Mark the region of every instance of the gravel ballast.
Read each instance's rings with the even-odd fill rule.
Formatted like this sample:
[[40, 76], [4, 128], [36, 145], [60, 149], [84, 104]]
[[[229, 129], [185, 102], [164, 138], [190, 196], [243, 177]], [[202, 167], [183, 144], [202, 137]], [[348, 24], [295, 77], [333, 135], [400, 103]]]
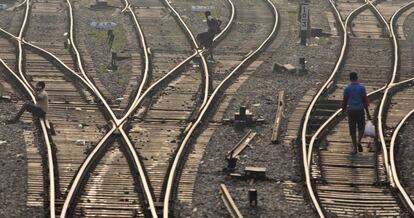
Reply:
[[[226, 113], [225, 118], [231, 118], [241, 105], [245, 105], [254, 115], [264, 118], [265, 123], [252, 128], [258, 134], [250, 144], [253, 148], [246, 148], [237, 164], [236, 171], [243, 174], [244, 167], [249, 166], [266, 167], [267, 181], [243, 181], [236, 179], [231, 179], [221, 170], [226, 166], [225, 155], [246, 133], [250, 128], [240, 131], [229, 125], [223, 125], [216, 130], [206, 148], [198, 173], [193, 200], [193, 210], [186, 215], [193, 217], [226, 217], [228, 214], [219, 195], [219, 185], [225, 183], [244, 217], [314, 217], [314, 212], [305, 197], [307, 193], [301, 176], [302, 166], [297, 163], [299, 146], [292, 144], [271, 144], [270, 138], [277, 105], [276, 98], [279, 91], [285, 91], [286, 104], [281, 129], [281, 140], [285, 132], [288, 120], [298, 103], [309, 89], [318, 89], [331, 73], [332, 65], [336, 60], [340, 44], [340, 37], [320, 38], [313, 38], [310, 42], [308, 47], [300, 46], [298, 42], [295, 18], [297, 4], [281, 4], [279, 8], [281, 13], [282, 29], [278, 32], [288, 31], [288, 35], [284, 37], [281, 44], [277, 36], [275, 41], [258, 60], [265, 60], [253, 75], [239, 88]], [[304, 75], [299, 75], [282, 71], [272, 72], [274, 63], [297, 65], [299, 57], [306, 57], [308, 73]], [[251, 188], [257, 189], [258, 195], [258, 207], [249, 207], [248, 192]], [[329, 10], [324, 1], [314, 2], [315, 7], [322, 15]], [[326, 31], [330, 31], [324, 25], [328, 24], [326, 17], [322, 16], [313, 23], [322, 27]]]
[[1, 168], [0, 173], [0, 182], [1, 186], [0, 193], [0, 217], [43, 217], [43, 208], [34, 208], [26, 206], [27, 190], [27, 178], [28, 174], [27, 169], [27, 165], [26, 146], [23, 137], [23, 129], [32, 129], [32, 126], [25, 125], [19, 122], [20, 123], [5, 126], [4, 121], [10, 118], [16, 111], [15, 104], [0, 100], [0, 150], [0, 164]]

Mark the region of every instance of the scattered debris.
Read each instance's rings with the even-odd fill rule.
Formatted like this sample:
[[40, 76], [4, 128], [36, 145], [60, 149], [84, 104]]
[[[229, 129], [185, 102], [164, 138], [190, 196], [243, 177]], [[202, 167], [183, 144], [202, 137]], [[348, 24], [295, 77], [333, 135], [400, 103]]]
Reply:
[[254, 118], [253, 114], [244, 106], [242, 106], [238, 109], [240, 110], [234, 114], [234, 119], [223, 119], [223, 123], [233, 123], [238, 127], [252, 126], [257, 123], [263, 123], [264, 121], [264, 119], [260, 118]]
[[284, 65], [277, 63], [276, 62], [273, 66], [273, 72], [275, 73], [281, 71], [286, 71], [290, 73], [295, 73], [296, 71], [296, 67], [290, 64], [284, 64]]
[[100, 30], [108, 30], [112, 29], [117, 26], [117, 23], [113, 22], [96, 22], [94, 21], [90, 23], [90, 26]]
[[192, 12], [202, 12], [211, 11], [215, 9], [215, 7], [213, 6], [192, 6], [191, 9]]
[[278, 97], [277, 109], [275, 117], [275, 119], [272, 132], [271, 142], [275, 144], [276, 143], [279, 141], [280, 140], [278, 140], [282, 117], [285, 103], [284, 100], [284, 91], [280, 91]]
[[244, 174], [245, 174], [244, 177], [246, 178], [250, 178], [259, 180], [263, 180], [266, 179], [266, 168], [264, 167], [245, 167]]

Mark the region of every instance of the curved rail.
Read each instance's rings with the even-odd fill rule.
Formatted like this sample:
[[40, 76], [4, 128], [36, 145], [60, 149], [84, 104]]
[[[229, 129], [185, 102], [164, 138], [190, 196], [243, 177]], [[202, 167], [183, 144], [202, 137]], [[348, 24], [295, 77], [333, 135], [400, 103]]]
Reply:
[[[27, 27], [28, 20], [30, 9], [30, 0], [25, 0], [22, 4], [26, 4], [25, 12], [22, 24], [20, 28], [19, 34], [17, 38], [18, 50], [18, 70], [21, 77], [20, 79], [8, 66], [2, 59], [1, 61], [3, 65], [17, 80], [25, 89], [31, 98], [34, 103], [36, 103], [36, 99], [33, 94], [33, 90], [29, 82], [26, 80], [22, 65], [23, 59], [23, 54], [22, 43], [24, 34]], [[48, 162], [49, 182], [49, 216], [53, 218], [55, 217], [55, 186], [54, 165], [54, 160], [53, 156], [52, 149], [49, 138], [49, 133], [46, 127], [45, 120], [39, 118], [47, 153]]]
[[[394, 14], [391, 19], [390, 24], [391, 28], [390, 28], [394, 46], [394, 58], [393, 75], [395, 79], [398, 68], [398, 44], [397, 39], [394, 28], [395, 19], [405, 10], [410, 6], [414, 5], [414, 2], [406, 5], [402, 7], [397, 11]], [[327, 126], [331, 124], [334, 120], [339, 119], [339, 115], [343, 109], [339, 109], [323, 124], [319, 128], [312, 137], [309, 144], [307, 165], [310, 166], [312, 159], [312, 154], [315, 141], [319, 138], [323, 131]], [[411, 81], [414, 80], [414, 78], [407, 80], [400, 84], [392, 83], [393, 84], [388, 84], [381, 88], [373, 92], [369, 93], [369, 97], [376, 95], [385, 90], [389, 90], [390, 89]], [[396, 173], [394, 161], [394, 155], [392, 147], [390, 152], [391, 158], [391, 169], [394, 182], [399, 179]], [[403, 197], [406, 198], [406, 195], [401, 186], [398, 180], [396, 184], [400, 191]], [[412, 207], [412, 203], [410, 203], [410, 199], [406, 199], [407, 205], [409, 205], [411, 210], [413, 211], [414, 207]], [[392, 140], [391, 142], [391, 146], [395, 146], [392, 143], [394, 143]]]
[[[307, 156], [305, 159], [306, 163], [304, 163], [306, 172], [305, 172], [308, 191], [311, 194], [313, 203], [317, 209], [320, 216], [324, 218], [324, 214], [319, 212], [319, 211], [323, 212], [321, 207], [318, 202], [316, 198], [314, 198], [314, 193], [312, 185], [310, 179], [310, 172], [311, 168], [310, 167], [312, 159], [312, 154], [315, 142], [324, 130], [329, 124], [333, 122], [333, 120], [337, 119], [339, 114], [341, 113], [342, 109], [339, 109], [327, 120], [321, 125], [312, 137], [309, 146]], [[390, 38], [395, 39], [394, 35], [393, 30], [382, 15], [374, 5], [368, 0], [364, 5], [358, 8], [351, 13], [348, 17], [352, 16], [352, 13], [356, 12], [364, 7], [368, 4], [370, 5], [381, 21], [386, 27], [390, 34]], [[378, 94], [383, 91], [388, 89], [389, 85], [393, 83], [391, 82], [395, 77], [397, 68], [398, 60], [398, 50], [395, 56], [394, 70], [391, 81], [383, 87], [373, 92], [369, 93], [369, 96], [372, 96]], [[348, 18], [345, 24], [345, 28], [348, 24], [349, 20]], [[337, 10], [335, 5], [333, 3], [332, 5], [336, 11]], [[386, 154], [384, 154], [384, 158], [388, 158]], [[306, 141], [304, 142], [301, 143], [306, 145]], [[305, 145], [303, 149], [307, 149]]]
[[[307, 165], [309, 166], [311, 165], [312, 157], [313, 150], [315, 141], [319, 138], [323, 131], [327, 128], [329, 124], [331, 124], [334, 120], [339, 118], [338, 116], [342, 111], [342, 109], [338, 109], [335, 113], [328, 118], [318, 129], [312, 137], [310, 142], [309, 144], [307, 161]], [[379, 94], [386, 89], [386, 86], [383, 87], [372, 92], [368, 94], [368, 98], [369, 97]], [[308, 169], [311, 170], [311, 168]]]
[[149, 209], [153, 218], [157, 218], [158, 217], [154, 203], [154, 201], [150, 190], [148, 180], [144, 171], [144, 169], [141, 163], [133, 145], [127, 135], [123, 128], [124, 122], [119, 129], [119, 130], [127, 144], [128, 148], [131, 152], [133, 157], [135, 166], [138, 171], [140, 178], [141, 183], [144, 190]]
[[[157, 217], [155, 206], [150, 190], [149, 185], [143, 166], [142, 166], [138, 155], [124, 130], [124, 125], [127, 121], [130, 114], [133, 113], [147, 95], [159, 85], [166, 80], [173, 74], [199, 54], [196, 51], [194, 54], [188, 57], [161, 78], [147, 88], [142, 95], [137, 95], [133, 105], [131, 105], [128, 112], [119, 122], [118, 129], [127, 145], [127, 148], [130, 152], [136, 168], [138, 170], [139, 176], [145, 195], [152, 217]], [[96, 148], [95, 147], [96, 152], [93, 152], [88, 156], [86, 160], [82, 165], [69, 191], [62, 210], [61, 217], [65, 217], [69, 209], [75, 198], [75, 194], [79, 189], [82, 181], [86, 176], [88, 171], [87, 168], [92, 164], [92, 160], [98, 155], [98, 152], [109, 137], [115, 131], [110, 131], [100, 142]], [[129, 10], [133, 17], [138, 28], [142, 35], [144, 34], [135, 14], [132, 9], [131, 4], [126, 0], [125, 1], [125, 8], [121, 11]], [[234, 10], [231, 15], [233, 15], [226, 27], [221, 33], [222, 34], [230, 28], [234, 15]], [[148, 55], [146, 45], [145, 43], [144, 51]], [[146, 60], [149, 57], [146, 54]], [[148, 69], [147, 63], [145, 68]], [[215, 40], [219, 40], [219, 38], [215, 38]], [[146, 42], [141, 40], [141, 43]], [[142, 85], [140, 89], [142, 91]], [[140, 38], [143, 40], [143, 37]]]
[[[127, 1], [125, 1], [125, 11], [127, 8], [130, 12], [140, 36], [141, 44], [145, 58], [144, 78], [142, 80], [137, 93], [133, 102], [126, 114], [120, 119], [113, 116], [113, 129], [104, 136], [91, 154], [88, 155], [87, 159], [83, 162], [69, 191], [64, 203], [61, 213], [61, 217], [66, 217], [69, 209], [72, 205], [76, 196], [75, 195], [79, 190], [82, 181], [86, 176], [88, 171], [87, 168], [92, 164], [92, 160], [96, 158], [98, 154], [98, 152], [117, 128], [120, 132], [122, 137], [127, 143], [127, 149], [132, 153], [134, 162], [139, 172], [139, 177], [144, 189], [145, 197], [149, 205], [150, 211], [153, 217], [157, 217], [153, 199], [148, 185], [148, 181], [138, 158], [138, 156], [123, 129], [125, 122], [138, 104], [137, 102], [146, 83], [149, 70], [149, 62], [148, 51], [144, 35], [141, 27], [136, 16], [131, 7], [131, 4]], [[71, 21], [71, 32], [73, 32], [73, 12], [70, 13]], [[80, 54], [76, 51], [79, 65], [82, 65]], [[72, 10], [69, 0], [67, 0], [71, 12]], [[93, 83], [89, 82], [89, 85], [94, 87]], [[108, 107], [106, 108], [112, 112], [112, 110]], [[73, 34], [71, 39], [73, 41]], [[99, 96], [102, 100], [103, 97]], [[84, 74], [85, 78], [86, 74]]]
[[333, 80], [341, 65], [344, 57], [347, 45], [348, 36], [347, 33], [347, 28], [344, 23], [341, 15], [337, 9], [334, 1], [330, 0], [329, 1], [335, 13], [336, 18], [340, 23], [341, 28], [342, 26], [342, 31], [343, 35], [342, 40], [342, 44], [341, 51], [335, 66], [330, 76], [319, 91], [315, 96], [308, 108], [306, 112], [304, 120], [302, 126], [302, 132], [301, 136], [302, 146], [303, 159], [305, 171], [307, 173], [308, 169], [306, 157], [307, 152], [306, 145], [307, 147], [306, 140], [306, 136], [307, 128], [310, 117], [311, 112], [316, 103], [316, 102], [322, 94], [329, 86]]
[[[395, 185], [393, 179], [392, 173], [390, 169], [390, 164], [388, 158], [388, 152], [386, 143], [384, 135], [384, 129], [383, 117], [387, 100], [388, 100], [388, 95], [390, 90], [395, 82], [399, 67], [399, 49], [398, 40], [395, 31], [394, 24], [399, 15], [410, 7], [414, 5], [414, 2], [411, 2], [398, 9], [393, 15], [390, 21], [390, 33], [393, 42], [394, 56], [393, 68], [392, 77], [385, 91], [382, 99], [380, 105], [377, 118], [377, 123], [378, 133], [382, 147], [383, 151], [384, 159], [384, 163], [386, 167], [387, 177], [390, 181], [390, 183], [393, 187]], [[378, 12], [382, 17], [382, 15]]]
[[[52, 149], [49, 138], [49, 133], [46, 127], [45, 121], [42, 119], [40, 119], [40, 122], [44, 140], [46, 146], [48, 159], [49, 183], [49, 216], [52, 218], [56, 217], [55, 216], [55, 186], [54, 165], [52, 151]], [[36, 99], [34, 95], [33, 96], [33, 91], [31, 87], [27, 86], [24, 82], [14, 71], [10, 69], [6, 63], [0, 58], [0, 61], [3, 66], [13, 75], [20, 85], [22, 85], [26, 92], [30, 97], [34, 103], [36, 103]]]
[[107, 140], [115, 131], [117, 129], [115, 124], [113, 122], [111, 128], [94, 148], [82, 164], [76, 175], [76, 176], [69, 190], [63, 205], [60, 216], [61, 218], [65, 218], [68, 212], [68, 211], [74, 200], [76, 191], [79, 191], [81, 181], [86, 177], [86, 173], [80, 173], [82, 172], [86, 172], [88, 168], [92, 165], [92, 161], [96, 158], [98, 153], [103, 150], [105, 144]]
[[132, 113], [138, 105], [137, 102], [140, 97], [141, 94], [147, 81], [149, 72], [149, 66], [150, 62], [148, 54], [148, 49], [144, 34], [141, 26], [139, 22], [138, 21], [137, 17], [132, 8], [130, 3], [126, 0], [125, 0], [126, 4], [125, 9], [128, 9], [133, 19], [140, 36], [140, 44], [141, 44], [144, 55], [145, 63], [144, 71], [144, 75], [140, 85], [138, 89], [138, 91], [134, 99], [132, 104], [126, 113], [121, 119], [117, 121], [117, 125], [119, 125], [125, 121]]
[[[73, 74], [78, 79], [91, 90], [95, 93], [95, 94], [104, 104], [108, 112], [112, 113], [112, 117], [114, 121], [117, 120], [109, 106], [104, 99], [97, 88], [95, 88], [93, 83], [88, 79], [83, 70], [83, 77], [78, 74], [64, 63], [62, 60], [52, 53], [21, 38], [17, 37], [10, 33], [0, 28], [0, 31], [7, 35], [7, 36], [36, 50], [37, 50], [53, 59], [66, 70]], [[168, 73], [148, 88], [143, 95], [136, 100], [135, 108], [139, 105], [142, 100], [157, 86], [169, 77], [185, 64], [191, 60], [196, 56], [201, 54], [197, 51], [192, 55], [190, 56], [175, 67]], [[86, 175], [86, 170], [82, 170], [83, 173], [78, 173], [73, 184], [72, 190], [72, 194], [68, 195], [69, 196], [65, 201], [65, 208], [66, 212], [62, 212], [64, 218], [66, 213], [70, 205], [69, 202], [73, 201], [74, 194], [75, 189], [79, 188], [77, 183]], [[231, 27], [235, 12], [234, 11], [234, 6], [231, 0], [227, 0], [230, 4], [232, 8], [231, 17], [226, 26], [221, 33], [214, 38], [214, 41], [218, 41], [222, 39], [224, 35]], [[86, 169], [91, 164], [91, 160], [95, 158], [98, 152], [92, 152], [87, 158], [81, 167], [81, 168]], [[73, 16], [72, 7], [69, 1], [67, 0], [68, 6], [70, 8], [71, 24], [71, 44], [75, 45], [73, 37]], [[99, 150], [113, 132], [112, 129], [100, 142], [96, 150]], [[127, 116], [126, 115], [124, 120], [118, 122], [119, 126], [117, 127], [123, 133], [123, 125], [125, 124]], [[53, 188], [50, 195], [53, 199], [50, 201], [53, 206], [53, 215], [50, 216], [55, 216], [54, 207], [55, 203], [54, 202], [54, 188]], [[82, 66], [79, 51], [78, 53], [76, 48], [78, 65]], [[145, 175], [141, 167], [137, 167], [139, 169], [141, 179]], [[126, 134], [122, 134], [126, 142], [129, 141]], [[153, 206], [150, 209], [152, 214], [155, 215], [155, 210]], [[126, 3], [125, 10], [130, 6], [129, 2], [125, 1]], [[51, 183], [53, 183], [50, 187], [54, 187], [54, 180], [55, 179], [50, 179]], [[6, 63], [2, 62], [6, 68], [10, 69]], [[138, 156], [134, 154], [134, 159], [138, 161]], [[50, 176], [54, 178], [53, 171], [52, 170]], [[153, 205], [151, 198], [148, 204]], [[51, 153], [51, 149], [48, 147], [49, 153]], [[53, 164], [53, 161], [49, 161], [49, 164]], [[144, 184], [144, 189], [148, 185]], [[137, 162], [135, 163], [138, 165], [141, 163]], [[117, 126], [115, 122], [113, 126]], [[48, 141], [47, 137], [44, 141]]]
[[[108, 104], [105, 103], [106, 102], [105, 100], [100, 93], [95, 87], [94, 89], [94, 85], [89, 83], [83, 76], [81, 76], [68, 66], [60, 59], [57, 56], [50, 52], [34, 44], [29, 42], [24, 39], [20, 39], [12, 34], [1, 28], [0, 27], [0, 32], [1, 32], [12, 39], [16, 40], [17, 42], [21, 41], [24, 45], [26, 45], [35, 50], [36, 50], [42, 54], [40, 55], [45, 55], [57, 62], [60, 67], [69, 72], [74, 76], [81, 81], [83, 85], [84, 85], [95, 94], [95, 96], [104, 102], [104, 104], [104, 105], [108, 112], [112, 111], [111, 110]], [[111, 117], [114, 119], [115, 115]]]
[[232, 71], [214, 90], [208, 100], [205, 106], [200, 113], [197, 119], [193, 124], [187, 133], [179, 147], [176, 154], [169, 173], [166, 189], [164, 197], [163, 216], [165, 218], [169, 218], [169, 206], [174, 180], [177, 172], [178, 165], [183, 155], [184, 151], [187, 146], [190, 139], [197, 127], [201, 124], [202, 120], [207, 113], [207, 111], [212, 105], [213, 99], [214, 101], [220, 91], [222, 91], [222, 87], [234, 76], [245, 63], [257, 55], [261, 51], [266, 47], [276, 33], [279, 22], [279, 15], [277, 10], [275, 6], [271, 0], [265, 0], [271, 5], [275, 20], [272, 30], [268, 36], [258, 48], [254, 51], [249, 53]]
[[[198, 43], [193, 34], [180, 15], [171, 4], [169, 0], [164, 0], [164, 2], [172, 12], [175, 17], [179, 21], [181, 26], [186, 30], [186, 33], [191, 40], [194, 48], [196, 51], [199, 47]], [[204, 92], [203, 101], [200, 107], [200, 112], [205, 105], [206, 105], [208, 98], [210, 85], [209, 84], [209, 72], [208, 68], [207, 63], [204, 56], [203, 56], [201, 51], [201, 53], [197, 53], [201, 59], [201, 63], [203, 70], [205, 78], [204, 77], [205, 82], [204, 87]]]
[[411, 215], [414, 211], [414, 205], [411, 198], [410, 197], [402, 186], [400, 182], [396, 168], [395, 161], [395, 146], [398, 134], [405, 123], [414, 113], [414, 109], [413, 109], [400, 121], [393, 133], [390, 143], [390, 162], [392, 174], [395, 185], [395, 186], [401, 194], [404, 201], [411, 211]]
[[[386, 28], [388, 33], [389, 33], [389, 37], [393, 37], [393, 32], [390, 27], [390, 26], [383, 15], [380, 12], [377, 8], [370, 0], [366, 0], [366, 1], [371, 7], [374, 11], [374, 12], [379, 18], [383, 24]], [[378, 2], [376, 1], [372, 1], [376, 3]]]
[[[414, 205], [410, 197], [402, 186], [399, 179], [395, 164], [395, 146], [397, 137], [401, 129], [406, 121], [411, 117], [414, 112], [414, 108], [402, 119], [394, 130], [390, 143], [390, 172], [391, 175], [390, 180], [392, 181], [391, 186], [396, 187], [406, 205], [412, 214], [414, 213]], [[391, 31], [393, 36], [393, 42], [395, 50], [394, 51], [394, 63], [399, 63], [398, 58], [399, 53], [399, 49], [397, 35], [395, 32], [395, 24], [400, 15], [414, 5], [414, 1], [413, 1], [401, 7], [394, 13], [390, 20]], [[413, 81], [413, 78], [403, 81], [399, 83], [394, 83], [394, 77], [392, 82], [387, 88], [386, 92], [390, 91], [391, 89], [409, 82]], [[381, 138], [381, 143], [383, 143], [384, 133], [382, 127], [378, 130]], [[398, 68], [398, 64], [394, 64], [394, 72], [397, 72]], [[386, 101], [387, 95], [384, 94], [383, 100], [384, 106]], [[382, 115], [383, 111], [378, 112]]]
[[213, 41], [217, 41], [221, 40], [231, 27], [232, 24], [235, 17], [235, 7], [232, 1], [231, 0], [227, 0], [227, 1], [230, 5], [231, 8], [230, 13], [230, 18], [227, 24], [218, 35], [214, 37]]
[[68, 4], [69, 14], [69, 39], [72, 46], [71, 47], [73, 50], [76, 56], [77, 62], [78, 67], [87, 83], [89, 86], [102, 102], [104, 105], [107, 111], [115, 122], [116, 125], [119, 125], [118, 120], [116, 116], [110, 107], [106, 100], [102, 95], [100, 91], [96, 88], [92, 81], [89, 78], [84, 70], [81, 56], [77, 48], [74, 38], [74, 26], [73, 9], [70, 0], [66, 0], [67, 6]]
[[30, 0], [25, 0], [23, 4], [25, 3], [26, 7], [25, 8], [25, 12], [22, 24], [19, 31], [18, 40], [18, 44], [17, 42], [18, 48], [18, 71], [22, 79], [22, 80], [26, 86], [31, 87], [30, 83], [25, 79], [25, 76], [23, 70], [22, 64], [23, 56], [22, 41], [26, 28], [28, 20], [30, 9]]
[[366, 7], [368, 3], [366, 3], [353, 11], [347, 16], [345, 23], [344, 23], [340, 14], [333, 1], [329, 0], [330, 3], [335, 13], [337, 21], [338, 20], [342, 28], [342, 35], [343, 33], [341, 51], [334, 68], [330, 76], [315, 96], [309, 106], [306, 112], [302, 126], [302, 135], [301, 133], [303, 163], [307, 187], [309, 195], [314, 206], [317, 212], [320, 217], [325, 217], [322, 207], [320, 206], [317, 198], [313, 190], [310, 173], [310, 165], [308, 164], [306, 135], [310, 118], [311, 113], [317, 101], [322, 94], [329, 88], [333, 81], [343, 62], [345, 54], [348, 44], [348, 36], [347, 29], [350, 21], [354, 14], [359, 11]]

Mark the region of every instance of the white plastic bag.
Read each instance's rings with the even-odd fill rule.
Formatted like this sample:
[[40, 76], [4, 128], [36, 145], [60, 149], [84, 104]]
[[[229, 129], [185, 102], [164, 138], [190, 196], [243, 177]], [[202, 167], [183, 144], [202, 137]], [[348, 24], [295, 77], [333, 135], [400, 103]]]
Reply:
[[370, 137], [375, 137], [375, 126], [373, 124], [371, 120], [368, 120], [365, 126], [364, 135]]

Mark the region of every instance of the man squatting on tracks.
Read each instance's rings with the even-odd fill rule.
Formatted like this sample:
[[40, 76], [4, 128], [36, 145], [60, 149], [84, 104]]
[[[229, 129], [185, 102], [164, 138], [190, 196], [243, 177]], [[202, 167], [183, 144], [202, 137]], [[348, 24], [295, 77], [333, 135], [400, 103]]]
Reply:
[[18, 112], [15, 117], [7, 121], [8, 124], [16, 123], [24, 112], [27, 111], [31, 113], [36, 117], [44, 119], [46, 116], [47, 111], [48, 107], [48, 95], [46, 91], [45, 90], [45, 83], [42, 81], [38, 81], [35, 87], [36, 94], [35, 92], [36, 104], [34, 104], [30, 101], [26, 101]]

